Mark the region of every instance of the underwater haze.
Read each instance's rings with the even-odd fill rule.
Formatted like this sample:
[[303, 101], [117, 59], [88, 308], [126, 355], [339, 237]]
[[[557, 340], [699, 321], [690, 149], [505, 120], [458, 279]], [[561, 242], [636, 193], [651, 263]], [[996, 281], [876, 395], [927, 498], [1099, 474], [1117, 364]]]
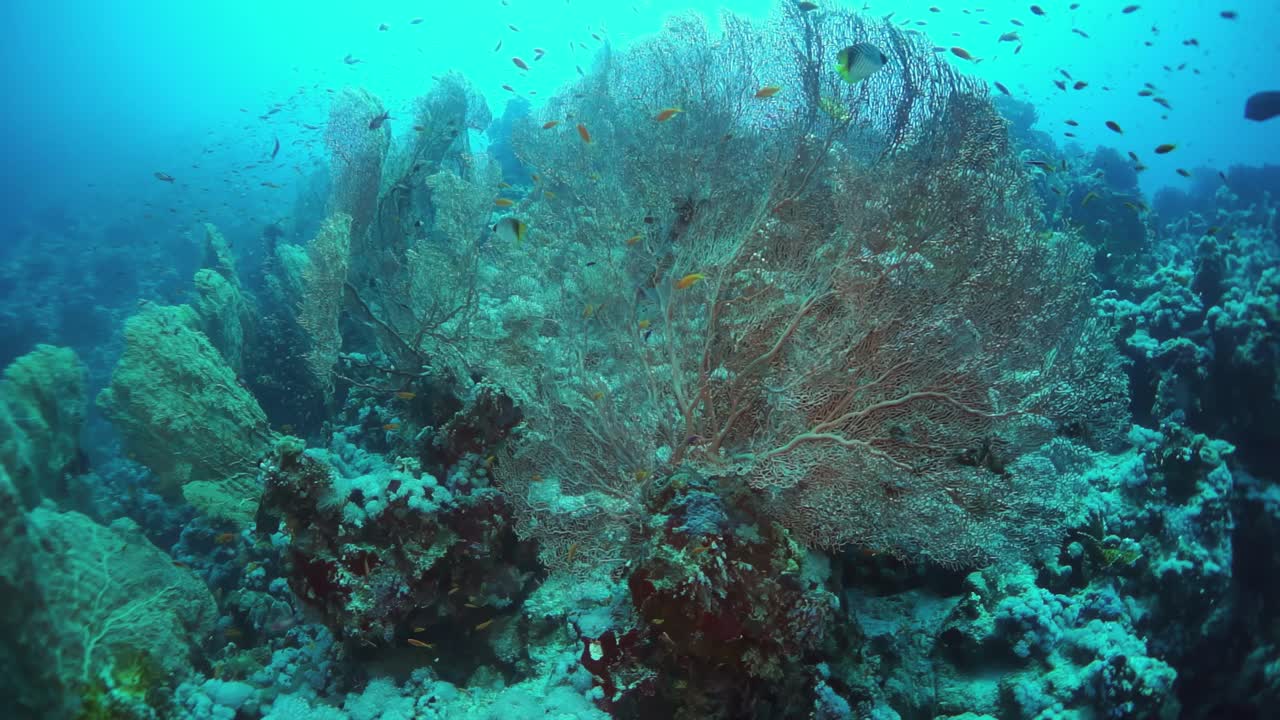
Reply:
[[1280, 6], [1273, 2], [836, 2], [828, 0], [479, 0], [475, 2], [12, 2], [3, 4], [0, 229], [0, 705], [17, 720], [390, 720], [566, 718], [679, 719], [1270, 718], [1280, 700], [1280, 85]]

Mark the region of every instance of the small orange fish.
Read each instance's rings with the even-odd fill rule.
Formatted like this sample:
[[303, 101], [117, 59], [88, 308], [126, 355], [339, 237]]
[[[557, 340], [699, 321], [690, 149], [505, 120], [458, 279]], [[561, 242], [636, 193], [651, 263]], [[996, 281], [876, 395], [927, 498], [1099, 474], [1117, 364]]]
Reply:
[[781, 86], [775, 85], [768, 85], [759, 89], [754, 95], [755, 98], [760, 99], [764, 99], [772, 97], [778, 93], [782, 89]]
[[647, 470], [642, 469], [638, 469], [634, 471], [633, 475], [636, 481], [641, 482], [645, 481], [650, 477], [651, 473]]
[[382, 426], [384, 431], [393, 431], [397, 430], [402, 426], [397, 421], [392, 423], [387, 423]]
[[406, 641], [411, 646], [428, 649], [432, 649], [435, 645], [421, 641], [414, 638], [410, 638]]
[[664, 109], [655, 116], [655, 122], [664, 122], [670, 119], [679, 113], [683, 112], [681, 108], [673, 107]]
[[554, 128], [558, 125], [558, 121], [553, 120], [547, 122], [542, 125], [542, 129], [546, 130]]
[[507, 198], [497, 198], [494, 204], [498, 207], [511, 207], [515, 202]]
[[593, 304], [587, 304], [584, 308], [582, 315], [583, 319], [589, 318], [593, 315], [596, 308]]
[[216, 536], [214, 540], [216, 544], [223, 545], [229, 544], [235, 540], [237, 536], [235, 533], [229, 532], [225, 532]]
[[705, 275], [701, 273], [690, 273], [676, 281], [675, 288], [679, 290], [684, 290], [705, 279]]
[[575, 555], [578, 547], [578, 543], [572, 543], [568, 548], [566, 555], [566, 562], [572, 562]]
[[402, 391], [394, 393], [398, 399], [405, 400], [412, 400], [416, 398], [416, 393], [409, 391]]
[[477, 631], [481, 631], [486, 629], [493, 623], [492, 619], [479, 623], [473, 628]]
[[649, 328], [651, 324], [651, 320], [647, 319], [643, 319], [638, 322], [639, 329], [644, 330]]
[[638, 244], [642, 240], [642, 236], [640, 234], [636, 234], [625, 241], [626, 245], [631, 246]]
[[597, 401], [601, 400], [605, 397], [605, 393], [602, 391], [596, 391], [591, 394], [592, 400]]
[[689, 552], [691, 556], [700, 554], [707, 551], [709, 548], [705, 545], [700, 545]]
[[585, 125], [580, 122], [577, 126], [577, 131], [583, 141], [587, 143], [591, 143], [591, 137]]

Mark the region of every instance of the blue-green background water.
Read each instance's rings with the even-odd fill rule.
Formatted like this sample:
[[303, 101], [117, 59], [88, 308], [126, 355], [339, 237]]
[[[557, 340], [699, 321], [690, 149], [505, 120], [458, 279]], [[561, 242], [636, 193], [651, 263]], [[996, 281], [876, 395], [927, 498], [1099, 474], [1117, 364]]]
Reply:
[[[6, 224], [44, 208], [73, 204], [90, 217], [142, 215], [144, 202], [179, 210], [151, 226], [158, 232], [174, 231], [200, 210], [260, 217], [278, 213], [279, 195], [257, 186], [263, 180], [286, 183], [320, 158], [315, 136], [298, 125], [323, 121], [330, 88], [359, 84], [380, 96], [396, 117], [436, 74], [452, 68], [466, 73], [499, 113], [507, 95], [501, 84], [543, 96], [575, 77], [575, 65], [588, 66], [599, 44], [592, 32], [618, 45], [660, 28], [664, 15], [692, 9], [714, 19], [721, 8], [762, 17], [773, 3], [757, 0], [726, 3], [668, 0], [641, 2], [486, 0], [479, 2], [246, 2], [172, 3], [148, 0], [107, 3], [14, 1], [0, 9], [0, 21], [11, 31], [0, 52], [7, 109], [0, 121]], [[1179, 2], [1165, 0], [1122, 15], [1123, 2], [1041, 3], [1047, 15], [1035, 17], [1024, 2], [951, 3], [899, 2], [844, 3], [903, 20], [942, 47], [962, 46], [982, 63], [950, 59], [965, 71], [1001, 83], [1037, 106], [1042, 128], [1058, 136], [1067, 118], [1079, 121], [1078, 139], [1085, 149], [1101, 144], [1140, 151], [1151, 170], [1141, 178], [1146, 190], [1183, 182], [1173, 170], [1255, 161], [1278, 148], [1274, 128], [1242, 119], [1244, 99], [1280, 82], [1280, 6], [1263, 1]], [[229, 170], [267, 157], [275, 135], [283, 146], [277, 161], [233, 177]], [[1052, 85], [1061, 67], [1090, 87], [1064, 93]], [[515, 54], [531, 61], [535, 46], [548, 51], [529, 73], [520, 72], [509, 60]], [[1174, 106], [1169, 112], [1137, 93], [1148, 81]], [[178, 177], [177, 187], [156, 186], [150, 174], [158, 169]], [[1165, 141], [1179, 144], [1179, 153], [1163, 159], [1148, 152]], [[1015, 56], [1016, 42], [997, 42], [1002, 32], [1017, 30], [1024, 48]], [[1126, 135], [1117, 138], [1102, 123], [1118, 121]], [[284, 109], [263, 122], [256, 117], [279, 103]], [[348, 53], [363, 61], [352, 67], [341, 62]], [[1239, 13], [1234, 21], [1219, 17], [1222, 9]], [[391, 124], [396, 133], [409, 130], [405, 123]]]

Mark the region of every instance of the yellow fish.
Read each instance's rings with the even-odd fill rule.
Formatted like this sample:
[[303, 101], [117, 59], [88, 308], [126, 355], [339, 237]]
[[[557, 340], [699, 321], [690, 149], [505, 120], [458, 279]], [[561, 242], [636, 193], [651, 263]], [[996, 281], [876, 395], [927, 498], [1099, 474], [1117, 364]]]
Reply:
[[875, 46], [869, 43], [863, 42], [843, 48], [837, 55], [836, 71], [845, 82], [855, 84], [865, 79], [880, 69], [888, 62], [888, 58]]
[[675, 288], [679, 290], [684, 290], [705, 279], [705, 275], [701, 273], [690, 273], [676, 281]]
[[527, 225], [523, 222], [515, 218], [507, 217], [495, 224], [493, 228], [498, 235], [500, 239], [506, 242], [517, 243], [522, 242], [526, 235], [527, 231]]
[[655, 116], [655, 122], [664, 122], [670, 119], [679, 113], [683, 112], [681, 108], [677, 107], [665, 108]]

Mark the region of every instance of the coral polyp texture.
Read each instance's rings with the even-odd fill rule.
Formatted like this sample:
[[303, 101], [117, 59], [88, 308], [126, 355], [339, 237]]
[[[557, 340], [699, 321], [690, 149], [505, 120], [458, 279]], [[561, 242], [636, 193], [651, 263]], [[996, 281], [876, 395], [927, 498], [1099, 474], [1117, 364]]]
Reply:
[[[228, 165], [226, 179], [272, 199], [254, 211], [201, 211], [175, 242], [122, 269], [118, 296], [71, 284], [84, 270], [32, 228], [0, 261], [0, 302], [9, 363], [0, 384], [0, 690], [11, 717], [227, 720], [501, 718], [1262, 718], [1280, 697], [1280, 651], [1272, 640], [1279, 565], [1280, 289], [1276, 168], [1233, 167], [1144, 201], [1137, 152], [1059, 143], [1037, 127], [1037, 108], [969, 73], [983, 59], [888, 16], [786, 0], [765, 17], [677, 15], [626, 43], [503, 31], [513, 78], [499, 90], [459, 70], [422, 75], [409, 99], [381, 89], [401, 55], [351, 51], [337, 83], [308, 83], [255, 118], [273, 129], [251, 162]], [[561, 62], [564, 44], [576, 55], [562, 83], [528, 85]], [[1020, 21], [997, 48], [1016, 55], [1033, 33]], [[150, 174], [165, 192], [196, 192], [169, 171]], [[98, 318], [106, 329], [77, 333], [63, 313]], [[389, 43], [428, 20], [378, 27]], [[92, 301], [57, 296], [55, 275]], [[42, 292], [63, 310], [28, 306]]]

